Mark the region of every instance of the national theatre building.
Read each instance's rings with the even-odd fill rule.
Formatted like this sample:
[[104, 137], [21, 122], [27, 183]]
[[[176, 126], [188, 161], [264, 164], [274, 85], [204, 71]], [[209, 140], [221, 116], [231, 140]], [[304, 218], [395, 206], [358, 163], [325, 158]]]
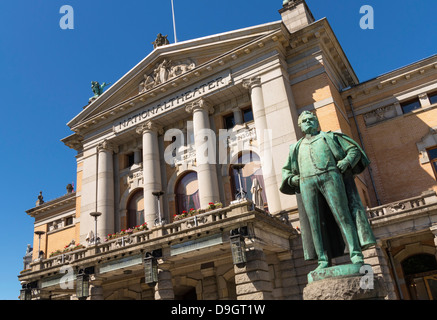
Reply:
[[[304, 259], [299, 218], [300, 197], [280, 193], [282, 169], [288, 156], [289, 146], [303, 137], [297, 122], [299, 115], [306, 110], [317, 114], [321, 130], [343, 133], [354, 139], [372, 161], [366, 170], [354, 179], [377, 243], [363, 251], [365, 262], [373, 268], [371, 274], [383, 284], [382, 299], [437, 299], [437, 59], [435, 55], [364, 82], [359, 81], [326, 18], [316, 21], [304, 0], [289, 0], [279, 9], [278, 21], [187, 41], [170, 44], [160, 33], [150, 54], [102, 93], [97, 84], [94, 98], [67, 124], [73, 133], [61, 141], [77, 152], [77, 180], [74, 189], [70, 184], [62, 197], [46, 201], [40, 193], [35, 207], [25, 212], [35, 220], [33, 249], [29, 246], [18, 278], [22, 285], [21, 299], [88, 300], [301, 300], [308, 275], [318, 264]], [[349, 261], [346, 251], [344, 256], [333, 259], [334, 265]]]

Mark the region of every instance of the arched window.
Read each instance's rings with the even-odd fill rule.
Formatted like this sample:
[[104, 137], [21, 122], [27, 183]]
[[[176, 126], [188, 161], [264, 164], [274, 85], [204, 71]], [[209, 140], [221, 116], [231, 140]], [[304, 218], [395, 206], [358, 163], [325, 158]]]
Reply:
[[[246, 193], [246, 198], [255, 202], [259, 202], [261, 208], [268, 209], [266, 208], [267, 202], [265, 191], [264, 182], [261, 164], [259, 156], [251, 151], [241, 154], [237, 161], [238, 164], [244, 164], [244, 166], [240, 172], [241, 176], [239, 177], [237, 168], [235, 170], [231, 164], [231, 172], [233, 188], [233, 199], [235, 200], [240, 189], [240, 179], [241, 181], [242, 188]], [[255, 201], [258, 196], [259, 200]]]
[[176, 186], [176, 197], [177, 209], [176, 213], [180, 214], [184, 211], [188, 212], [191, 208], [196, 209], [200, 209], [198, 180], [197, 179], [197, 173], [192, 171], [183, 176], [179, 181]]
[[138, 225], [140, 225], [144, 223], [144, 197], [143, 190], [141, 189], [132, 194], [128, 202], [127, 209], [127, 228], [132, 228]]

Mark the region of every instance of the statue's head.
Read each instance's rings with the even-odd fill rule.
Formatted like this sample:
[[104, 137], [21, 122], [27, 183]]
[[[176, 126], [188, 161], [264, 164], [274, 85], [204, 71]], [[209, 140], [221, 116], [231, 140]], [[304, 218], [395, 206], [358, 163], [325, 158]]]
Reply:
[[308, 134], [312, 134], [317, 132], [318, 131], [319, 123], [317, 116], [313, 113], [307, 110], [302, 112], [298, 119], [298, 125], [301, 129], [303, 133]]

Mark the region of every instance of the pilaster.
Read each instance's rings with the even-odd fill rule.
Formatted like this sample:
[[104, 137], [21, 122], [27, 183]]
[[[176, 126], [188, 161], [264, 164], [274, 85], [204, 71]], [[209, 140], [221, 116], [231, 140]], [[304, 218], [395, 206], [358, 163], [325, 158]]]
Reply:
[[89, 296], [87, 300], [104, 300], [103, 294], [102, 279], [101, 279], [94, 275], [93, 274], [90, 278], [89, 289]]
[[174, 300], [174, 293], [172, 279], [172, 275], [170, 271], [170, 264], [161, 261], [158, 266], [158, 282], [155, 287], [155, 300]]
[[216, 274], [216, 271], [214, 267], [210, 267], [210, 268], [201, 269], [201, 272], [203, 276], [202, 285], [203, 300], [218, 300], [219, 296], [218, 295], [218, 286]]
[[237, 300], [273, 300], [273, 286], [270, 278], [269, 269], [264, 252], [261, 248], [253, 248], [252, 250], [246, 251], [246, 255], [247, 261], [245, 266], [243, 267], [234, 266]]
[[288, 251], [286, 252], [282, 252], [277, 254], [279, 261], [279, 267], [281, 279], [280, 281], [282, 286], [282, 299], [289, 300], [300, 300], [300, 292], [297, 280], [295, 267], [294, 263], [292, 259], [292, 251]]

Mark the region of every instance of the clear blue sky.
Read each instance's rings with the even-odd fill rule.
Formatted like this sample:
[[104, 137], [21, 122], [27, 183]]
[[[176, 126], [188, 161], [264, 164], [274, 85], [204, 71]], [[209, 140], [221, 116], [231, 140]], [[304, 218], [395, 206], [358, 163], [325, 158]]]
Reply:
[[[67, 184], [75, 181], [76, 164], [74, 152], [59, 140], [71, 134], [66, 123], [79, 113], [92, 95], [89, 82], [94, 81], [114, 83], [153, 50], [152, 43], [159, 32], [168, 36], [170, 42], [174, 42], [170, 0], [149, 1], [141, 0], [108, 1], [58, 0], [1, 0], [0, 5], [0, 100], [2, 118], [0, 122], [2, 178], [0, 188], [2, 199], [0, 214], [3, 230], [0, 234], [1, 261], [0, 266], [0, 299], [17, 299], [20, 287], [17, 277], [23, 266], [22, 260], [27, 244], [33, 242], [33, 219], [24, 212], [34, 206], [39, 191], [43, 191], [44, 200], [51, 200], [65, 194]], [[306, 0], [316, 19], [327, 17], [358, 77], [363, 81], [437, 53], [436, 18], [437, 4], [435, 0], [420, 1], [402, 0]], [[236, 1], [174, 0], [176, 13], [177, 35], [179, 41], [187, 40], [279, 20], [282, 0], [254, 0]], [[374, 7], [375, 25], [373, 30], [362, 30], [359, 25], [362, 16], [359, 12], [361, 5], [370, 5]], [[71, 5], [74, 10], [74, 30], [62, 30], [58, 24], [62, 16], [59, 12], [62, 5]]]

